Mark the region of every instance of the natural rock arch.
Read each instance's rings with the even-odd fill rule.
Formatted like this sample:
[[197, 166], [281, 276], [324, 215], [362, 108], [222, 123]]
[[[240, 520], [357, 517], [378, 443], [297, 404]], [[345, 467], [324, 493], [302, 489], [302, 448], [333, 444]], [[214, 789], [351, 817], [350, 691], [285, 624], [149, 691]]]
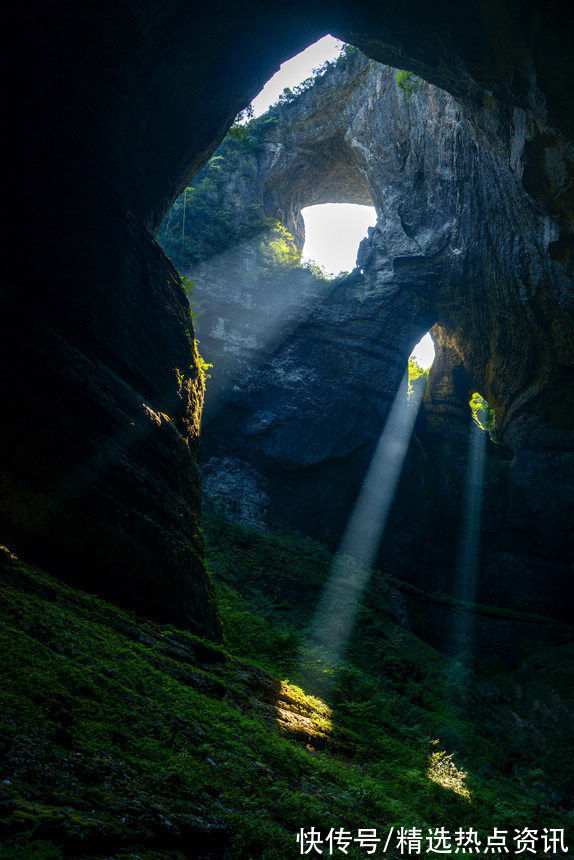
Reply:
[[[450, 354], [465, 366], [470, 388], [481, 391], [497, 411], [500, 437], [514, 448], [561, 447], [571, 436], [571, 426], [561, 407], [570, 388], [574, 330], [571, 313], [562, 301], [568, 288], [565, 267], [553, 258], [550, 248], [560, 229], [524, 190], [522, 183], [529, 118], [520, 110], [510, 116], [489, 105], [470, 113], [444, 92], [415, 78], [411, 93], [398, 86], [393, 70], [351, 52], [294, 101], [273, 112], [253, 146], [221, 150], [217, 165], [219, 189], [211, 204], [239, 224], [232, 240], [236, 243], [254, 232], [246, 212], [281, 220], [302, 248], [304, 237], [301, 209], [320, 202], [372, 203], [377, 209], [377, 225], [360, 247], [359, 262], [368, 291], [408, 290], [413, 309], [417, 302], [423, 331], [438, 322], [453, 345]], [[552, 350], [548, 346], [547, 294], [554, 296]], [[403, 349], [403, 337], [395, 332], [395, 343]], [[432, 395], [426, 401], [442, 409]]]

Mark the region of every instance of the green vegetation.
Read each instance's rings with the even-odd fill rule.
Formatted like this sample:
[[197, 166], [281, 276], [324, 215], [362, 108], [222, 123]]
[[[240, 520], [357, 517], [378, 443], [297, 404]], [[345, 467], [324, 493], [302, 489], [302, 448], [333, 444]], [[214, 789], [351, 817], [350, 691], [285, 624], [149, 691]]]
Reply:
[[420, 384], [426, 385], [429, 374], [429, 368], [423, 369], [414, 356], [410, 356], [408, 362], [408, 393], [409, 398], [413, 392], [414, 383], [420, 379], [425, 381]]
[[250, 104], [237, 115], [231, 128], [228, 133], [228, 136], [233, 139], [242, 140], [247, 132], [247, 127], [246, 123], [250, 120], [254, 118], [254, 107]]
[[213, 364], [206, 362], [200, 354], [201, 353], [197, 352], [196, 360], [201, 380], [204, 386], [207, 379], [211, 378], [208, 371], [213, 368]]
[[230, 131], [214, 155], [194, 180], [193, 184], [183, 191], [172, 206], [157, 233], [157, 240], [179, 271], [186, 272], [202, 261], [276, 228], [276, 221], [268, 218], [262, 206], [237, 207], [229, 192], [230, 181], [236, 189], [247, 188], [256, 181], [258, 167], [257, 158], [283, 111], [312, 87], [322, 82], [332, 72], [355, 62], [360, 53], [353, 46], [345, 46], [338, 58], [315, 69], [312, 75], [295, 88], [285, 90], [274, 105], [262, 116], [249, 119], [253, 112], [250, 106], [237, 116]]
[[298, 269], [311, 276], [316, 280], [328, 283], [332, 283], [348, 276], [349, 272], [341, 272], [331, 278], [322, 266], [311, 260], [301, 263], [302, 253], [297, 247], [294, 238], [280, 222], [276, 221], [265, 233], [262, 237], [258, 249], [261, 261], [261, 277], [273, 276], [274, 280], [281, 276]]
[[[273, 224], [257, 206], [238, 212], [225, 205], [227, 192], [226, 177], [218, 163], [212, 159], [196, 179], [193, 187], [188, 187], [172, 206], [157, 235], [158, 240], [178, 270], [186, 271], [202, 260], [214, 256], [231, 247], [262, 233]], [[238, 147], [249, 145], [249, 135], [241, 140], [234, 139], [229, 142]], [[242, 168], [250, 167], [247, 161]]]
[[496, 431], [495, 418], [494, 411], [485, 399], [476, 391], [469, 402], [470, 408], [477, 423], [493, 437], [495, 437]]
[[411, 71], [401, 70], [395, 73], [395, 80], [399, 89], [401, 90], [407, 99], [409, 98], [422, 86], [423, 80], [412, 73]]
[[333, 284], [338, 281], [347, 278], [351, 273], [351, 272], [343, 270], [332, 276], [326, 272], [325, 268], [314, 260], [308, 260], [302, 263], [301, 268], [310, 273], [315, 279]]
[[[181, 275], [181, 280], [182, 286], [189, 300], [191, 299], [196, 289], [196, 284], [189, 277], [185, 275]], [[190, 303], [190, 315], [192, 319], [196, 318], [196, 315]]]
[[272, 229], [267, 232], [260, 242], [260, 252], [262, 260], [262, 268], [264, 273], [269, 274], [281, 269], [291, 269], [301, 266], [301, 253], [297, 247], [294, 238], [280, 222], [276, 222]]
[[256, 205], [240, 208], [236, 207], [229, 199], [229, 179], [232, 174], [236, 183], [248, 185], [254, 181], [257, 170], [256, 156], [263, 145], [266, 135], [276, 122], [276, 117], [267, 114], [242, 126], [237, 126], [231, 135], [227, 136], [215, 154], [194, 180], [194, 184], [186, 188], [172, 206], [157, 233], [157, 239], [178, 270], [184, 272], [203, 260], [216, 255], [229, 248], [254, 237], [273, 227], [275, 222], [267, 218], [263, 209]]
[[[530, 656], [527, 663], [511, 671], [468, 667], [442, 656], [398, 624], [393, 607], [397, 586], [375, 571], [344, 666], [335, 674], [332, 700], [325, 703], [319, 689], [324, 667], [300, 656], [304, 633], [333, 559], [325, 547], [293, 537], [272, 537], [209, 518], [204, 525], [209, 563], [215, 581], [224, 630], [223, 647], [210, 644], [186, 632], [148, 622], [62, 584], [5, 553], [2, 557], [0, 729], [2, 795], [0, 805], [2, 857], [121, 856], [174, 857], [227, 852], [235, 858], [283, 858], [299, 856], [294, 837], [299, 828], [420, 827], [475, 827], [481, 834], [495, 827], [570, 827], [566, 809], [574, 792], [574, 780], [567, 753], [572, 734], [574, 648], [569, 644]], [[347, 856], [365, 856], [354, 845]]]

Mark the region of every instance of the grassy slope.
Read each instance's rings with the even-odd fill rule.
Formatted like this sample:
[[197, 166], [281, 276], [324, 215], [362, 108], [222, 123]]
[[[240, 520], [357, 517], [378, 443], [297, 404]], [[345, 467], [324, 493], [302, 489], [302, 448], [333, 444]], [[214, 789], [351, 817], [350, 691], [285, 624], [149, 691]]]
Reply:
[[573, 646], [567, 645], [534, 655], [513, 673], [485, 667], [474, 673], [438, 654], [395, 623], [393, 589], [375, 574], [345, 666], [336, 676], [330, 708], [320, 700], [323, 672], [299, 657], [301, 639], [331, 562], [327, 552], [315, 544], [290, 538], [271, 538], [209, 519], [205, 526], [210, 564], [217, 588], [225, 635], [222, 649], [181, 632], [147, 622], [64, 585], [4, 553], [0, 567], [2, 683], [0, 693], [0, 856], [179, 856], [298, 857], [294, 834], [300, 828], [419, 826], [473, 827], [490, 832], [492, 827], [569, 827], [574, 785], [570, 755], [573, 732]]

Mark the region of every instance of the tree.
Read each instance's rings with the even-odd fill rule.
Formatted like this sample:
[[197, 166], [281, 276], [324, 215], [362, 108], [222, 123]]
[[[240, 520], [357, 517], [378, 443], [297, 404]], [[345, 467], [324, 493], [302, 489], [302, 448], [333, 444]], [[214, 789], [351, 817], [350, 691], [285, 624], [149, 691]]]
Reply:
[[419, 383], [426, 385], [427, 379], [428, 381], [429, 369], [423, 369], [414, 356], [410, 356], [408, 362], [408, 396], [410, 397], [413, 393], [415, 381], [424, 377], [425, 381], [424, 383]]

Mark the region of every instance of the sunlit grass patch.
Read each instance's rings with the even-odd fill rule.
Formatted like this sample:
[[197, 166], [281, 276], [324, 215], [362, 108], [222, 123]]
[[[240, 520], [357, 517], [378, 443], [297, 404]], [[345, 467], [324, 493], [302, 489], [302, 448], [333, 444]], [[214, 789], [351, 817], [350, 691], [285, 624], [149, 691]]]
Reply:
[[443, 750], [437, 750], [431, 754], [427, 775], [430, 780], [447, 789], [450, 790], [469, 801], [471, 800], [470, 792], [466, 784], [468, 773], [458, 768], [452, 759], [454, 754], [448, 754]]
[[292, 736], [308, 739], [308, 743], [324, 745], [328, 741], [332, 728], [332, 713], [330, 707], [320, 699], [306, 693], [300, 688], [285, 680], [281, 683], [275, 707], [279, 727], [285, 733]]

